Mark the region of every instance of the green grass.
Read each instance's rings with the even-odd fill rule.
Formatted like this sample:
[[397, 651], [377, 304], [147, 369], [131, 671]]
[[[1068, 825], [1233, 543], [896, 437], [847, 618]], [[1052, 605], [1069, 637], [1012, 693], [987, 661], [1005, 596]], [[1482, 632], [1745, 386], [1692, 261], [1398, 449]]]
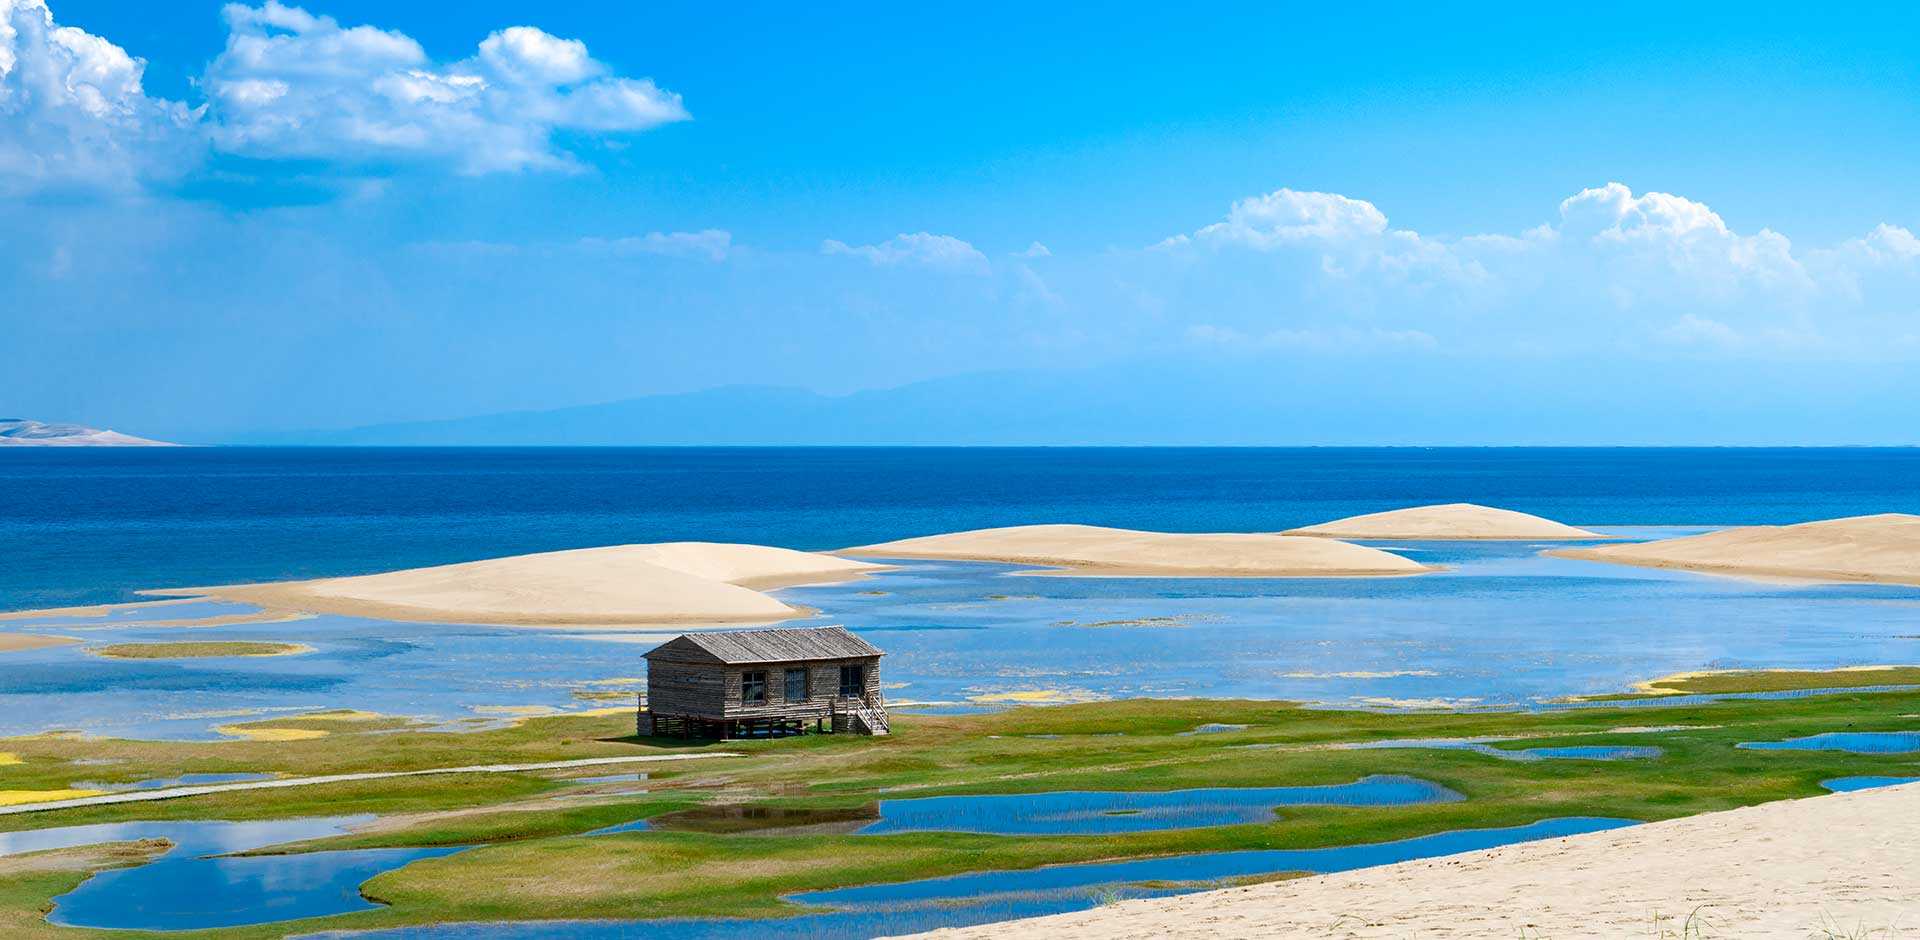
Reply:
[[1691, 674], [1652, 681], [1647, 684], [1648, 689], [1687, 694], [1711, 693], [1788, 691], [1894, 685], [1920, 685], [1920, 666], [1891, 666], [1887, 667], [1840, 670], [1764, 670]]
[[168, 659], [271, 656], [286, 655], [309, 650], [305, 645], [291, 643], [244, 641], [199, 641], [185, 642], [121, 643], [90, 648], [86, 651], [103, 657], [130, 659]]
[[[472, 851], [416, 863], [372, 879], [363, 889], [392, 907], [287, 926], [209, 933], [221, 938], [456, 920], [786, 914], [788, 893], [980, 870], [1214, 850], [1309, 847], [1400, 839], [1454, 829], [1518, 825], [1558, 816], [1606, 816], [1653, 820], [1820, 793], [1822, 779], [1855, 774], [1920, 775], [1920, 756], [1740, 750], [1733, 745], [1836, 730], [1920, 730], [1920, 691], [1827, 694], [1780, 701], [1736, 700], [1644, 709], [1592, 708], [1536, 713], [1384, 713], [1306, 709], [1271, 701], [1117, 701], [963, 716], [897, 716], [892, 737], [823, 736], [714, 745], [748, 757], [645, 767], [651, 794], [598, 800], [552, 799], [566, 784], [539, 773], [409, 778], [219, 795], [0, 818], [0, 829], [133, 819], [248, 819], [352, 813], [407, 814], [382, 831], [319, 840], [298, 849], [485, 843]], [[654, 831], [584, 838], [579, 834], [610, 824], [716, 802], [842, 815], [880, 800], [942, 794], [1336, 784], [1379, 773], [1409, 773], [1468, 795], [1463, 803], [1381, 808], [1290, 807], [1265, 824], [1082, 837], [909, 833], [869, 836]], [[193, 771], [250, 770], [323, 773], [671, 752], [682, 743], [625, 738], [629, 717], [569, 717], [534, 719], [512, 728], [466, 734], [406, 730], [367, 734], [354, 722], [331, 721], [329, 737], [291, 742], [168, 743], [36, 738], [0, 742], [26, 762], [0, 769], [0, 786], [48, 789], [111, 771], [132, 778]], [[1654, 760], [1512, 762], [1461, 751], [1347, 749], [1329, 745], [1393, 738], [1515, 736], [1497, 747], [1580, 744], [1656, 745], [1666, 753]], [[0, 910], [45, 904], [54, 876], [0, 875]], [[1245, 724], [1233, 734], [1182, 736], [1202, 723]], [[70, 763], [105, 755], [127, 761], [109, 768]], [[1677, 725], [1685, 728], [1633, 734], [1616, 728]]]

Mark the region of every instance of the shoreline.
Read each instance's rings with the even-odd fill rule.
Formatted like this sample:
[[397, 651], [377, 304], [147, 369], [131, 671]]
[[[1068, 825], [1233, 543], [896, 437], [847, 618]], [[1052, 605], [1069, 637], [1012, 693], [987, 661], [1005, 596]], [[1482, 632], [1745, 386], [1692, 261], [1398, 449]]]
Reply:
[[[1447, 570], [1446, 566], [1422, 565], [1421, 570], [1391, 571], [1353, 569], [1333, 569], [1292, 572], [1250, 571], [1238, 568], [1196, 568], [1149, 566], [1124, 566], [1027, 557], [991, 557], [980, 555], [962, 558], [946, 555], [900, 552], [861, 554], [857, 557], [886, 560], [923, 561], [1038, 566], [1031, 569], [1006, 572], [1007, 576], [1114, 578], [1156, 578], [1174, 580], [1236, 579], [1241, 580], [1296, 580], [1320, 578], [1361, 579], [1415, 577]], [[850, 550], [838, 550], [830, 554], [845, 556]]]
[[[1545, 556], [1633, 567], [1690, 572], [1787, 586], [1804, 585], [1886, 584], [1904, 586], [1920, 586], [1920, 573], [1904, 577], [1868, 573], [1813, 570], [1788, 566], [1759, 566], [1681, 561], [1623, 555], [1600, 554], [1598, 549], [1578, 548], [1544, 550]], [[1658, 543], [1628, 543], [1632, 545]]]

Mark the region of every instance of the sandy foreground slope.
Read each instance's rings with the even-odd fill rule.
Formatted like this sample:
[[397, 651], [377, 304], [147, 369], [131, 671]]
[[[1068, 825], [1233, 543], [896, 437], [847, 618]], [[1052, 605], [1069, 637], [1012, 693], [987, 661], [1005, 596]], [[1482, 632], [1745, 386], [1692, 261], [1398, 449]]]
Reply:
[[1684, 569], [1728, 574], [1838, 581], [1859, 581], [1920, 584], [1920, 515], [1881, 514], [1780, 526], [1755, 526], [1652, 542], [1550, 551], [1556, 556], [1652, 567]]
[[[930, 939], [1045, 937], [1055, 940], [1146, 937], [1493, 938], [1737, 937], [1746, 940], [1805, 940], [1810, 937], [1903, 937], [1920, 926], [1920, 784], [1775, 803], [1608, 831], [1297, 880], [1108, 905], [1088, 911], [923, 934]], [[1685, 929], [1690, 914], [1698, 927]]]
[[837, 554], [876, 557], [969, 560], [1053, 566], [1068, 569], [1061, 574], [1181, 577], [1342, 577], [1422, 574], [1432, 569], [1403, 557], [1379, 550], [1330, 540], [1252, 533], [1191, 534], [1150, 532], [1082, 525], [1032, 525], [941, 534], [840, 550]]
[[1360, 539], [1401, 540], [1572, 540], [1605, 539], [1610, 537], [1526, 513], [1465, 503], [1414, 507], [1349, 517], [1286, 531], [1284, 535]]
[[615, 546], [525, 555], [362, 576], [303, 581], [164, 590], [154, 594], [208, 596], [278, 609], [398, 620], [538, 626], [557, 625], [626, 625], [686, 622], [773, 622], [804, 613], [753, 588], [847, 580], [884, 566], [824, 555], [763, 546], [710, 543], [665, 543]]

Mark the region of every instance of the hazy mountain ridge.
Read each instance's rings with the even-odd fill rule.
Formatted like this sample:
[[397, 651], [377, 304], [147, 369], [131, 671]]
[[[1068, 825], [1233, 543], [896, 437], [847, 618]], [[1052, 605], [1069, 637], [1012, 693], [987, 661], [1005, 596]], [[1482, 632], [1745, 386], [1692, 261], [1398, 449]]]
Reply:
[[[1913, 443], [1905, 376], [1895, 364], [1861, 367], [1837, 379], [1829, 370], [1797, 364], [1769, 364], [1768, 394], [1758, 394], [1677, 368], [1657, 382], [1631, 379], [1610, 359], [1532, 360], [1322, 357], [1280, 362], [1265, 358], [1139, 362], [1073, 369], [982, 372], [836, 396], [791, 387], [733, 386], [581, 406], [328, 430], [258, 432], [221, 438], [222, 443], [298, 445], [653, 446], [1100, 446], [1641, 445], [1903, 445]], [[1806, 434], [1836, 407], [1846, 407], [1857, 421], [1844, 438]], [[1655, 420], [1672, 412], [1674, 401], [1686, 401], [1697, 419], [1682, 425]]]

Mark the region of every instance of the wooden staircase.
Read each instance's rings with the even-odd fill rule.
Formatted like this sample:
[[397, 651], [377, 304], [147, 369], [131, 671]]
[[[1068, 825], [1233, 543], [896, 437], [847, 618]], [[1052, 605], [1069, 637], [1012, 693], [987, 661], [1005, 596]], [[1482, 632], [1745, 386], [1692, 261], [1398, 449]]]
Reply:
[[885, 736], [890, 734], [890, 726], [884, 711], [860, 701], [849, 700], [846, 704], [846, 721], [848, 729], [854, 732], [874, 736]]

